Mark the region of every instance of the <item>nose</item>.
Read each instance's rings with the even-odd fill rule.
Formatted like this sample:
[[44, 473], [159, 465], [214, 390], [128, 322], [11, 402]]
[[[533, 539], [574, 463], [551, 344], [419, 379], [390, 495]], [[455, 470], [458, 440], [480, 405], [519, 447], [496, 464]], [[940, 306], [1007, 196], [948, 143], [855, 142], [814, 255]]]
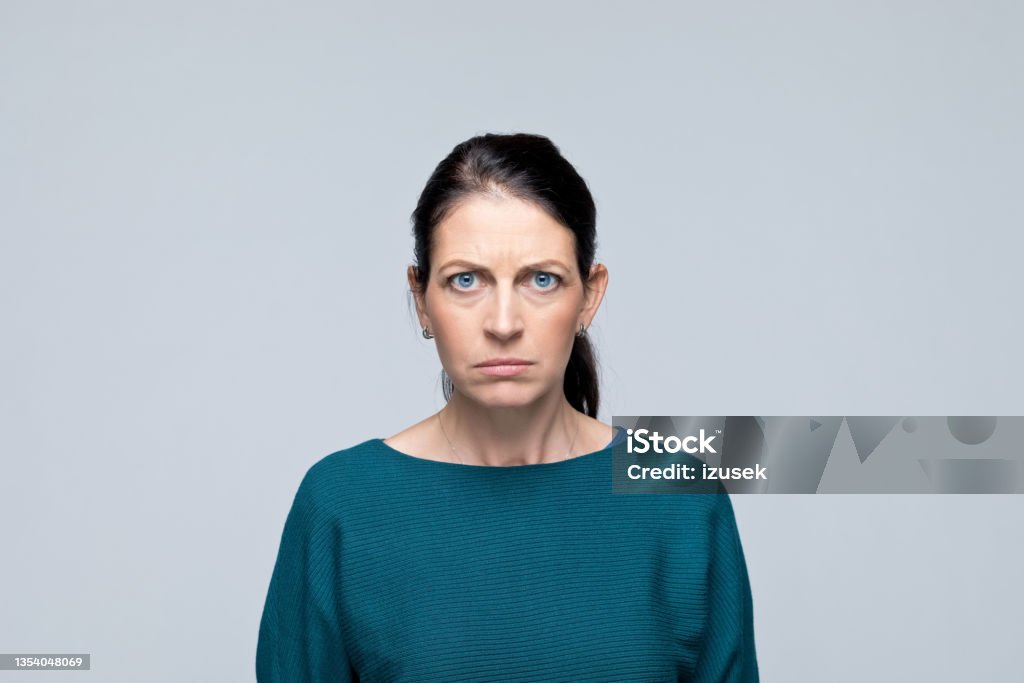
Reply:
[[484, 322], [484, 329], [486, 333], [502, 340], [511, 339], [523, 331], [523, 321], [521, 313], [521, 303], [518, 295], [514, 290], [514, 285], [504, 284], [493, 288]]

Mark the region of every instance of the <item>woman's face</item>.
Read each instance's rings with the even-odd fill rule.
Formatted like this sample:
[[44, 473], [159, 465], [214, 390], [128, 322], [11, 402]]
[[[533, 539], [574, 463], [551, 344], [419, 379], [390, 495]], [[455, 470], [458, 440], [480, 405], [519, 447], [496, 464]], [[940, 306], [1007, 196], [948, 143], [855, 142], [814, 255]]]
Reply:
[[[463, 201], [436, 229], [428, 284], [424, 295], [415, 297], [420, 322], [433, 333], [441, 362], [459, 393], [490, 407], [524, 406], [551, 392], [562, 393], [564, 374], [580, 323], [589, 326], [603, 297], [608, 278], [603, 264], [591, 268], [591, 292], [585, 291], [576, 263], [573, 233], [535, 205], [515, 198], [495, 198], [475, 195]], [[511, 363], [487, 367], [498, 359], [511, 359]], [[415, 291], [414, 272], [409, 268], [410, 287]]]

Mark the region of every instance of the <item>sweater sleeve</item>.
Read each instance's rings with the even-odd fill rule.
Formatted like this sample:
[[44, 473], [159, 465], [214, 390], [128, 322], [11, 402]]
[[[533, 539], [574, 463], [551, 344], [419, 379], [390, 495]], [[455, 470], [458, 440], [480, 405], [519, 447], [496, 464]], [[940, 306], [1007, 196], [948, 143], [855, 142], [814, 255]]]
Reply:
[[342, 638], [336, 589], [340, 573], [340, 528], [323, 501], [325, 487], [315, 479], [316, 465], [303, 478], [285, 522], [260, 624], [256, 654], [256, 676], [258, 683], [278, 683], [349, 682], [354, 680], [348, 662]]
[[730, 498], [725, 492], [711, 495], [715, 498], [711, 515], [709, 576], [708, 581], [708, 610], [705, 636], [693, 679], [700, 683], [757, 683], [759, 679], [753, 629], [752, 595], [743, 551]]

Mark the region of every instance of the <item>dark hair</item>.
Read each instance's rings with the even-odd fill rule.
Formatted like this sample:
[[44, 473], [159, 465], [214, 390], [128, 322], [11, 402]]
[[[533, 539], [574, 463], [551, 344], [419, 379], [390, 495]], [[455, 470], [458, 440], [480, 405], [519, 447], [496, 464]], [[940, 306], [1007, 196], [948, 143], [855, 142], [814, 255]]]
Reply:
[[[457, 145], [437, 166], [427, 181], [412, 216], [416, 281], [421, 292], [425, 291], [430, 273], [430, 260], [435, 229], [459, 203], [473, 195], [509, 196], [534, 203], [574, 234], [576, 260], [585, 288], [595, 254], [596, 246], [596, 207], [585, 181], [547, 137], [526, 133], [506, 134], [489, 133], [471, 138]], [[596, 419], [599, 403], [599, 382], [595, 353], [588, 336], [575, 337], [563, 384], [565, 396], [572, 407]], [[453, 390], [450, 378], [441, 370], [445, 400], [450, 400]]]

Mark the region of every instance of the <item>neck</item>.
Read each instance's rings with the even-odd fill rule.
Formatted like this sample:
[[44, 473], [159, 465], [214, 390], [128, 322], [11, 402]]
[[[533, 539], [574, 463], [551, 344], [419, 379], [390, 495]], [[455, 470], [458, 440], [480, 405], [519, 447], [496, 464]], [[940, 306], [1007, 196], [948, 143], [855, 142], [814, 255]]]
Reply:
[[484, 406], [467, 398], [456, 391], [449, 402], [439, 413], [442, 428], [455, 451], [452, 457], [465, 464], [496, 466], [513, 466], [554, 462], [574, 457], [582, 441], [579, 437], [583, 418], [561, 394], [546, 398], [529, 405], [510, 408], [495, 408]]

